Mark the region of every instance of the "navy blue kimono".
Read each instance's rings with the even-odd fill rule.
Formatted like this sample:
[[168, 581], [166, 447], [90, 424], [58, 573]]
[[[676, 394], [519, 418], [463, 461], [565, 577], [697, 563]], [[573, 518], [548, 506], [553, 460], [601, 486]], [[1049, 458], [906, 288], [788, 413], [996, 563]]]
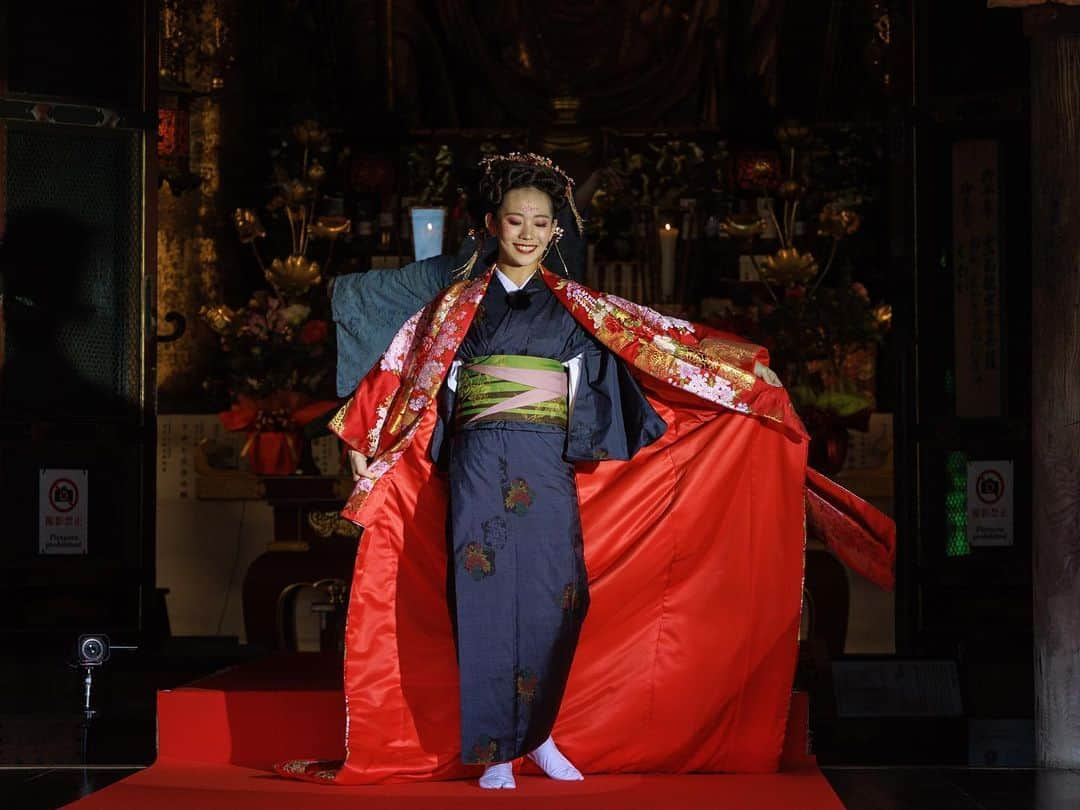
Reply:
[[440, 397], [440, 419], [430, 451], [449, 468], [448, 552], [453, 569], [450, 580], [459, 667], [463, 761], [482, 764], [511, 760], [535, 749], [552, 732], [589, 600], [573, 462], [628, 457], [663, 434], [666, 427], [622, 364], [581, 327], [536, 274], [523, 288], [528, 297], [527, 308], [511, 308], [504, 286], [495, 274], [456, 358], [463, 361], [489, 355], [528, 355], [566, 362], [578, 357], [580, 376], [569, 409], [568, 426], [499, 419], [474, 422], [453, 430], [454, 394], [445, 384]]

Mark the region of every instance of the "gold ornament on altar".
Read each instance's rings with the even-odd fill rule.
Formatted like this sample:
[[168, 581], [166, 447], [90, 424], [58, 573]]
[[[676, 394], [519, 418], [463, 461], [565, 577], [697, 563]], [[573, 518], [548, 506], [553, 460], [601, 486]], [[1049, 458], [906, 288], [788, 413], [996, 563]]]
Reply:
[[289, 208], [295, 210], [301, 208], [314, 198], [315, 189], [311, 185], [295, 179], [289, 181], [283, 186], [284, 198], [286, 204]]
[[734, 238], [749, 239], [761, 235], [766, 230], [767, 224], [765, 220], [757, 215], [745, 214], [734, 214], [727, 217], [720, 227], [725, 233]]
[[[799, 208], [807, 193], [805, 173], [799, 169], [798, 150], [811, 140], [810, 127], [790, 119], [777, 127], [774, 133], [786, 157], [786, 172], [772, 184], [782, 205], [779, 213], [772, 198], [764, 198], [764, 217], [747, 214], [729, 216], [720, 227], [729, 235], [753, 239], [768, 231], [767, 224], [772, 224], [779, 246], [774, 254], [760, 261], [754, 259], [754, 265], [763, 281], [777, 285], [804, 284], [816, 278], [810, 293], [817, 289], [833, 265], [840, 240], [855, 233], [861, 227], [858, 213], [834, 203], [825, 206], [820, 212], [817, 235], [832, 239], [828, 255], [823, 267], [809, 250], [797, 248], [795, 242], [803, 233], [797, 226]], [[752, 176], [758, 171], [757, 164], [747, 159], [747, 170]], [[762, 172], [770, 168], [762, 158]], [[768, 289], [776, 304], [775, 292]]]
[[[301, 147], [302, 157], [294, 177], [282, 162], [275, 165], [274, 174], [277, 192], [266, 205], [266, 211], [280, 221], [282, 212], [288, 225], [291, 239], [291, 250], [287, 257], [274, 259], [268, 264], [263, 260], [256, 241], [266, 237], [266, 229], [253, 209], [237, 209], [233, 217], [240, 243], [250, 244], [263, 274], [277, 292], [287, 298], [301, 297], [322, 280], [323, 274], [331, 264], [335, 241], [351, 232], [351, 222], [347, 217], [336, 215], [317, 215], [316, 211], [323, 198], [320, 188], [329, 175], [326, 166], [311, 154], [317, 150], [324, 154], [329, 151], [329, 133], [316, 121], [306, 120], [293, 126], [291, 133], [296, 144]], [[311, 240], [329, 242], [324, 263], [308, 256]]]
[[266, 231], [257, 214], [252, 209], [237, 209], [234, 213], [234, 222], [240, 242], [244, 244], [250, 244], [256, 239], [265, 238]]
[[324, 166], [317, 161], [313, 161], [307, 172], [307, 179], [312, 183], [316, 185], [322, 182], [326, 176], [326, 170]]
[[819, 235], [830, 237], [837, 240], [853, 234], [859, 229], [861, 222], [859, 215], [852, 210], [827, 206], [820, 212], [819, 219], [820, 225], [818, 231]]
[[801, 252], [794, 248], [781, 248], [773, 255], [766, 257], [758, 268], [769, 282], [783, 285], [804, 284], [816, 276], [819, 270], [817, 262], [813, 255], [809, 252]]
[[293, 136], [297, 143], [306, 149], [318, 149], [327, 143], [329, 136], [328, 132], [316, 121], [308, 119], [293, 126], [292, 131]]
[[[751, 210], [727, 217], [720, 227], [725, 233], [751, 242], [740, 246], [740, 277], [744, 261], [752, 265], [761, 283], [748, 290], [748, 305], [733, 305], [732, 322], [769, 346], [774, 365], [784, 374], [784, 383], [811, 436], [810, 455], [813, 462], [836, 472], [843, 460], [841, 452], [831, 453], [850, 428], [862, 429], [873, 408], [876, 350], [891, 322], [891, 310], [886, 304], [874, 305], [864, 284], [852, 280], [850, 269], [833, 271], [845, 277], [822, 284], [837, 261], [838, 245], [859, 231], [862, 219], [853, 208], [865, 199], [849, 154], [830, 165], [826, 139], [819, 140], [806, 125], [788, 120], [774, 130], [779, 152], [746, 152], [738, 162], [739, 187], [754, 196]], [[839, 186], [808, 189], [819, 178]], [[719, 328], [729, 328], [722, 318]]]
[[341, 216], [324, 216], [319, 218], [307, 228], [310, 237], [317, 239], [328, 239], [333, 240], [349, 232], [351, 223], [348, 218]]
[[227, 332], [235, 320], [236, 315], [235, 311], [226, 305], [220, 304], [208, 307], [204, 306], [200, 308], [199, 314], [216, 333], [223, 334]]
[[885, 304], [881, 304], [873, 310], [874, 320], [884, 329], [888, 329], [891, 325], [893, 312], [891, 305]]
[[792, 148], [804, 144], [810, 137], [810, 128], [806, 125], [794, 120], [788, 120], [776, 128], [775, 135], [780, 145], [785, 147]]
[[302, 295], [321, 281], [320, 267], [319, 263], [302, 255], [292, 255], [283, 260], [275, 258], [264, 272], [266, 279], [280, 292], [287, 297], [293, 297]]
[[779, 185], [777, 192], [780, 198], [786, 201], [796, 200], [802, 197], [806, 191], [805, 186], [793, 180], [786, 180]]

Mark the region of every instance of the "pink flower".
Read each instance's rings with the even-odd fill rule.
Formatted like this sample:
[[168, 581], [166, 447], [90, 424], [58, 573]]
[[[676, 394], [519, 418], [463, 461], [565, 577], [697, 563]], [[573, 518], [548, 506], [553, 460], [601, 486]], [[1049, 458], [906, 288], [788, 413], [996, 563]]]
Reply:
[[862, 284], [858, 282], [854, 282], [851, 287], [852, 291], [859, 297], [869, 301], [869, 296], [867, 288]]

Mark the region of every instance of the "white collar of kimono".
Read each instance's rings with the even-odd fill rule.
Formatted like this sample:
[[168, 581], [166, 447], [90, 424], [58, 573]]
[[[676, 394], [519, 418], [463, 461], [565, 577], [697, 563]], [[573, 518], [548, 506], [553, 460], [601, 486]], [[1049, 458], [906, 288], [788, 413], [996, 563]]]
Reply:
[[519, 286], [498, 268], [496, 268], [494, 272], [507, 293], [510, 293], [524, 288], [535, 275], [535, 272]]

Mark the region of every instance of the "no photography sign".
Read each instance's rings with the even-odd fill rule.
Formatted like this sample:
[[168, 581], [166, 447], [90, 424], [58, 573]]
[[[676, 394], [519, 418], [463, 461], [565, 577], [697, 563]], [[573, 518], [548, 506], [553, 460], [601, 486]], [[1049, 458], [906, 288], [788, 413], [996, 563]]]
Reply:
[[39, 484], [39, 554], [56, 555], [86, 554], [88, 550], [87, 543], [87, 531], [88, 475], [87, 470], [57, 469], [41, 469]]

